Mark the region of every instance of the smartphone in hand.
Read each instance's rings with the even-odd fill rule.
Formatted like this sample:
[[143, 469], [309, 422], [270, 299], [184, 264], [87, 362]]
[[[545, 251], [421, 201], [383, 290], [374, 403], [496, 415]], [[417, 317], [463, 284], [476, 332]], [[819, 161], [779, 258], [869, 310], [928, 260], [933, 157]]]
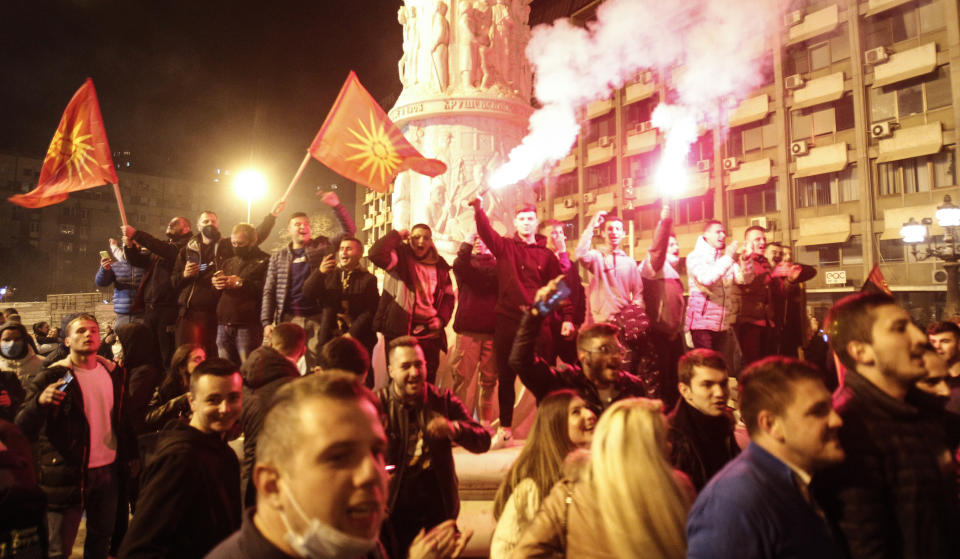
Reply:
[[535, 303], [534, 308], [539, 315], [545, 315], [550, 313], [558, 306], [560, 302], [570, 297], [571, 291], [563, 279], [557, 283], [557, 290], [545, 301], [539, 301]]
[[62, 380], [64, 381], [62, 385], [56, 389], [62, 392], [65, 392], [67, 388], [74, 379], [73, 374], [69, 371], [67, 371]]

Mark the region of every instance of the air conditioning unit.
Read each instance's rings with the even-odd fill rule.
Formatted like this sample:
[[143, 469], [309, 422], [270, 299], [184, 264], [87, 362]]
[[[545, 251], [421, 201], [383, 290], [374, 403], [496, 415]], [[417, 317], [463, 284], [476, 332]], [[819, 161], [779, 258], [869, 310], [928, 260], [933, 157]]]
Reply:
[[637, 124], [637, 131], [640, 133], [646, 132], [652, 130], [654, 127], [652, 121], [645, 121]]
[[788, 27], [802, 23], [804, 19], [804, 14], [802, 10], [795, 10], [784, 14], [784, 24]]
[[864, 53], [865, 63], [869, 65], [876, 65], [887, 61], [889, 57], [886, 47], [881, 46], [867, 51]]
[[612, 144], [612, 137], [610, 136], [600, 136], [598, 140], [598, 145], [601, 147], [606, 147]]
[[737, 169], [740, 164], [739, 160], [735, 157], [730, 157], [723, 159], [722, 163], [723, 169], [727, 171], [731, 171]]
[[642, 72], [642, 76], [641, 79], [643, 84], [652, 83], [654, 80], [654, 75], [653, 71], [649, 70]]
[[946, 271], [942, 269], [934, 269], [932, 272], [931, 279], [933, 283], [946, 283], [948, 278]]
[[624, 200], [633, 200], [636, 198], [635, 191], [631, 182], [631, 186], [624, 186], [622, 195]]
[[790, 150], [792, 155], [796, 156], [800, 156], [808, 154], [809, 150], [809, 146], [806, 140], [799, 140], [791, 143]]
[[624, 188], [632, 188], [634, 185], [634, 179], [631, 177], [627, 177], [622, 180], [622, 184]]
[[751, 220], [750, 227], [757, 226], [764, 228], [767, 231], [768, 223], [768, 219], [765, 217], [759, 217]]
[[585, 204], [590, 204], [595, 202], [597, 198], [597, 197], [595, 192], [588, 192], [583, 194], [583, 200]]
[[568, 198], [564, 200], [564, 207], [567, 208], [572, 208], [576, 207], [576, 202], [573, 198]]
[[703, 159], [698, 161], [696, 165], [697, 171], [702, 173], [703, 172], [709, 172], [711, 168], [711, 160], [707, 159]]
[[872, 124], [870, 128], [871, 138], [876, 139], [887, 138], [893, 136], [893, 131], [896, 127], [896, 123], [890, 121], [881, 122]]
[[789, 76], [785, 79], [785, 85], [786, 89], [791, 90], [795, 90], [803, 87], [805, 83], [801, 75], [797, 74]]

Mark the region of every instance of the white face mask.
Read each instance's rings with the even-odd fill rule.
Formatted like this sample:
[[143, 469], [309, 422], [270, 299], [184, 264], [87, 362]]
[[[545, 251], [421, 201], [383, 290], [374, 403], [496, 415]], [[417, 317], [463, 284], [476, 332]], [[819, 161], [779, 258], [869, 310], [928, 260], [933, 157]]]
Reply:
[[305, 559], [355, 559], [369, 553], [377, 544], [377, 538], [364, 539], [346, 534], [322, 522], [318, 519], [307, 517], [286, 484], [282, 484], [283, 490], [301, 518], [306, 522], [307, 526], [303, 532], [299, 534], [293, 531], [285, 513], [281, 513], [281, 519], [287, 530], [284, 539], [299, 556]]
[[119, 245], [111, 248], [111, 253], [115, 260], [123, 262], [126, 262], [123, 247]]

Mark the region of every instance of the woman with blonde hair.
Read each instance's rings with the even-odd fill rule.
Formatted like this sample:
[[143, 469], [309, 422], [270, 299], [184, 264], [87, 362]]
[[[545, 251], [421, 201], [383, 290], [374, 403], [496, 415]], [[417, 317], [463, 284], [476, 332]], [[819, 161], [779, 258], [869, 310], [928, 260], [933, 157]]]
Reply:
[[589, 446], [596, 423], [596, 416], [574, 390], [559, 390], [549, 394], [541, 401], [529, 435], [523, 448], [498, 489], [494, 503], [494, 516], [498, 521], [491, 544], [490, 559], [503, 559], [509, 556], [527, 527], [538, 511], [541, 501], [561, 477], [561, 472], [565, 458], [572, 451]]
[[686, 555], [685, 521], [692, 497], [666, 459], [666, 426], [660, 401], [641, 398], [620, 400], [605, 411], [597, 425], [591, 445], [590, 458], [577, 479], [566, 479], [557, 484], [542, 504], [541, 508], [511, 556], [515, 558], [564, 556], [581, 558], [642, 557], [646, 559], [680, 559]]

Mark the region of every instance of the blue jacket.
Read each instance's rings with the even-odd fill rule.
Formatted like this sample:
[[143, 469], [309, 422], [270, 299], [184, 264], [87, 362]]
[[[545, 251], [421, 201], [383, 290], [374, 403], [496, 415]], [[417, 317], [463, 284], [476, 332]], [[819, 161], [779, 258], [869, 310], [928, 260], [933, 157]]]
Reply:
[[844, 555], [833, 539], [827, 523], [803, 497], [794, 480], [794, 473], [788, 466], [752, 441], [746, 449], [713, 477], [700, 494], [694, 504], [687, 521], [688, 559], [705, 558], [713, 559], [736, 558], [765, 559], [811, 558], [822, 559], [841, 559]]
[[143, 278], [143, 269], [132, 266], [128, 263], [120, 260], [115, 260], [111, 265], [110, 269], [99, 268], [95, 278], [96, 286], [105, 287], [114, 284], [114, 292], [112, 301], [115, 314], [131, 314], [144, 311], [141, 309], [133, 309], [138, 289]]

